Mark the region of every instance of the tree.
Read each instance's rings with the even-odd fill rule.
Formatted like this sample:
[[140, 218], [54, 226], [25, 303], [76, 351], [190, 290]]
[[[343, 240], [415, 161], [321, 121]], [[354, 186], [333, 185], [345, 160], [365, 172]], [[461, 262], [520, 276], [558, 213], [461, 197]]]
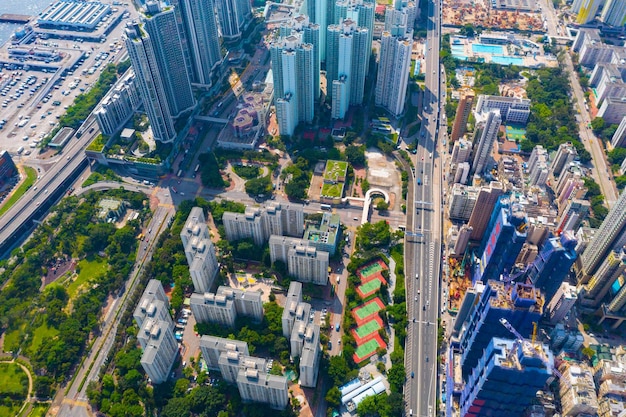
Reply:
[[348, 162], [355, 166], [363, 166], [366, 164], [365, 153], [365, 146], [360, 146], [351, 145], [346, 147], [345, 151], [345, 155]]
[[217, 389], [211, 386], [198, 386], [192, 390], [189, 396], [189, 402], [191, 411], [198, 413], [203, 413], [208, 416], [216, 415], [219, 411], [224, 409], [227, 403], [227, 399], [225, 395]]
[[248, 194], [256, 196], [257, 195], [266, 195], [272, 193], [272, 182], [269, 175], [264, 177], [249, 179], [245, 184], [245, 189]]
[[327, 403], [331, 406], [334, 407], [338, 407], [340, 403], [341, 397], [341, 393], [337, 386], [333, 386], [327, 393], [325, 398]]
[[403, 386], [406, 378], [406, 374], [405, 367], [403, 363], [395, 363], [390, 369], [387, 376], [390, 386], [391, 392], [402, 392]]
[[341, 356], [334, 356], [330, 358], [329, 363], [328, 372], [328, 376], [333, 380], [333, 384], [337, 386], [344, 384], [347, 380], [347, 374], [349, 373], [350, 369], [346, 360], [343, 355]]
[[384, 199], [382, 199], [378, 201], [376, 205], [376, 209], [379, 211], [384, 211], [388, 210], [389, 206], [389, 202], [388, 204]]
[[591, 360], [595, 354], [595, 350], [587, 346], [582, 349], [582, 354], [589, 360]]
[[163, 417], [189, 417], [190, 413], [190, 409], [189, 400], [184, 397], [176, 397], [169, 400], [163, 409], [161, 415]]
[[597, 135], [603, 130], [605, 126], [605, 122], [603, 118], [601, 117], [596, 117], [591, 121], [591, 125], [593, 132]]
[[356, 239], [357, 245], [361, 250], [366, 251], [376, 248], [380, 248], [388, 246], [391, 240], [391, 233], [389, 225], [384, 221], [380, 221], [376, 223], [367, 223], [359, 226]]

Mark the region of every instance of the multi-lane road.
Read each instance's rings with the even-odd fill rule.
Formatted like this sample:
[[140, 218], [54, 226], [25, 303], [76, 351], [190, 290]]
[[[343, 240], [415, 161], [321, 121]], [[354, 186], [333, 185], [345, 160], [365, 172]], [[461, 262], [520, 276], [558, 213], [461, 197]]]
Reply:
[[405, 254], [407, 294], [407, 307], [409, 320], [405, 353], [405, 363], [407, 374], [407, 382], [405, 388], [406, 415], [429, 417], [436, 413], [437, 377], [437, 321], [439, 313], [439, 296], [441, 249], [441, 163], [436, 163], [440, 156], [437, 150], [441, 99], [439, 52], [440, 44], [440, 17], [441, 9], [439, 0], [429, 1], [427, 28], [427, 46], [425, 68], [425, 87], [423, 103], [422, 126], [419, 136], [416, 156], [412, 198], [407, 203], [407, 232], [405, 242]]

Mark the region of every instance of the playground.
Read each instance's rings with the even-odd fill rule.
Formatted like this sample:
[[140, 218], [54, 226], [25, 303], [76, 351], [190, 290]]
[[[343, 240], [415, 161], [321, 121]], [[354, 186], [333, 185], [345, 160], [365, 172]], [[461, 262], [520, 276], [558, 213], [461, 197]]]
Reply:
[[352, 310], [352, 314], [358, 326], [361, 326], [365, 323], [371, 320], [372, 316], [377, 315], [378, 311], [383, 310], [385, 307], [383, 303], [379, 297], [377, 297], [358, 307], [356, 307]]
[[526, 138], [526, 130], [522, 128], [509, 125], [507, 125], [506, 128], [506, 138], [511, 141], [515, 141], [518, 142]]

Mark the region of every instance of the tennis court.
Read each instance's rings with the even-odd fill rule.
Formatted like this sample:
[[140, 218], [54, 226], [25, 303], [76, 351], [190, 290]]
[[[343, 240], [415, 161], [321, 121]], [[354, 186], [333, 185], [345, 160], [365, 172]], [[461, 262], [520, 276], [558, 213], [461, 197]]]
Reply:
[[383, 279], [384, 282], [386, 282], [382, 276], [381, 272], [387, 269], [387, 265], [380, 259], [377, 259], [372, 262], [363, 266], [357, 270], [357, 274], [363, 283], [364, 283], [375, 277], [379, 277]]
[[377, 277], [363, 284], [358, 286], [356, 289], [357, 294], [362, 298], [360, 299], [365, 299], [374, 294], [380, 289], [382, 283], [380, 278]]
[[354, 337], [357, 345], [361, 345], [378, 334], [379, 329], [383, 328], [383, 323], [381, 318], [376, 315], [373, 319], [356, 328], [352, 330], [352, 334]]
[[384, 309], [384, 305], [378, 296], [375, 298], [359, 307], [353, 308], [352, 313], [356, 321], [359, 326], [368, 321], [370, 317], [377, 314], [380, 310]]
[[506, 127], [506, 135], [509, 140], [520, 141], [526, 138], [526, 130], [522, 128], [510, 126], [508, 124]]
[[376, 334], [375, 338], [373, 338], [368, 341], [357, 347], [353, 356], [355, 363], [359, 363], [365, 360], [371, 356], [375, 354], [379, 347], [386, 349], [387, 347], [386, 343], [382, 340], [378, 334]]

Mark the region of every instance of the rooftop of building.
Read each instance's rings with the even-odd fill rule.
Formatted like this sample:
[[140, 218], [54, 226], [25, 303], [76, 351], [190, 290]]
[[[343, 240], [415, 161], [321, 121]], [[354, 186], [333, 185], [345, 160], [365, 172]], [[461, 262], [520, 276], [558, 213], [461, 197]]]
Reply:
[[340, 230], [340, 217], [338, 214], [324, 213], [320, 224], [309, 224], [305, 232], [304, 239], [316, 243], [322, 243], [331, 245], [335, 245], [336, 243], [337, 236]]
[[[493, 291], [489, 301], [492, 307], [507, 309], [522, 309], [527, 310], [526, 305], [530, 304], [537, 312], [542, 312], [545, 301], [542, 292], [530, 285], [519, 283], [508, 284], [503, 282], [491, 280], [488, 283]], [[515, 302], [519, 300], [524, 302]]]

